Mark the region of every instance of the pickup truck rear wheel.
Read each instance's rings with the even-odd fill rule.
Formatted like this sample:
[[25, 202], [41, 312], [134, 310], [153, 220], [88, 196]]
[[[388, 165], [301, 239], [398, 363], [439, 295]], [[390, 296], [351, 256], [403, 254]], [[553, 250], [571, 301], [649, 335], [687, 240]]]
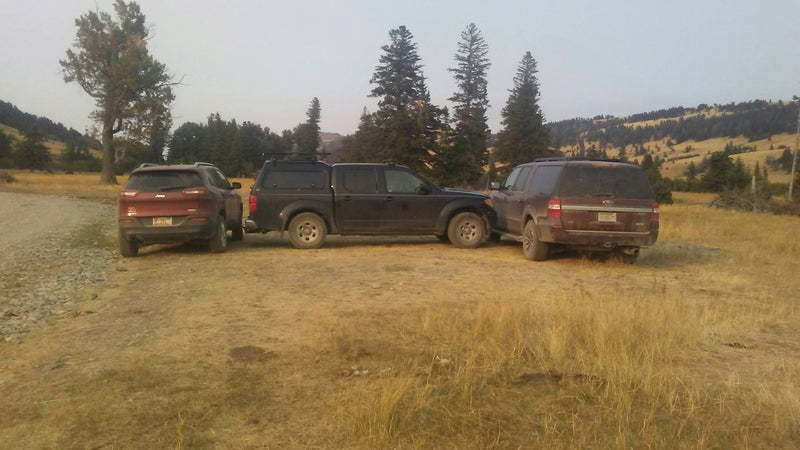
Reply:
[[533, 220], [529, 220], [524, 227], [522, 239], [523, 253], [527, 259], [535, 261], [542, 261], [546, 259], [548, 254], [548, 244], [539, 240], [537, 229]]
[[485, 228], [484, 223], [480, 216], [474, 213], [468, 212], [463, 212], [456, 215], [450, 222], [448, 228], [448, 236], [451, 243], [460, 248], [470, 249], [475, 248], [481, 245], [485, 236]]
[[289, 225], [288, 229], [289, 239], [294, 247], [300, 249], [315, 249], [322, 246], [326, 237], [327, 233], [325, 222], [317, 215], [313, 213], [301, 213], [293, 218]]

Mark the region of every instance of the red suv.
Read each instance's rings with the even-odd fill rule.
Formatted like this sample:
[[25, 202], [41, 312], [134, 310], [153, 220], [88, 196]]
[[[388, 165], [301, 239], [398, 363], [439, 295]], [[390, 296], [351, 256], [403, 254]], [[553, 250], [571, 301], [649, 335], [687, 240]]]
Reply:
[[144, 164], [132, 172], [118, 199], [119, 250], [124, 257], [136, 256], [140, 247], [145, 245], [200, 240], [207, 241], [211, 252], [224, 252], [227, 247], [227, 229], [232, 231], [231, 240], [243, 239], [242, 216], [243, 209], [241, 196], [234, 190], [242, 188], [238, 181], [231, 184], [221, 171], [211, 164], [198, 162], [191, 165], [166, 165]]
[[604, 254], [615, 254], [630, 264], [637, 259], [640, 247], [655, 245], [659, 230], [659, 206], [647, 176], [639, 166], [615, 161], [579, 160], [560, 158], [546, 158], [515, 167], [503, 184], [492, 183], [491, 202], [497, 213], [497, 227], [490, 237], [495, 239], [503, 235], [522, 242], [524, 255], [529, 259], [539, 261], [546, 259], [550, 252], [559, 248], [573, 248], [580, 251]]

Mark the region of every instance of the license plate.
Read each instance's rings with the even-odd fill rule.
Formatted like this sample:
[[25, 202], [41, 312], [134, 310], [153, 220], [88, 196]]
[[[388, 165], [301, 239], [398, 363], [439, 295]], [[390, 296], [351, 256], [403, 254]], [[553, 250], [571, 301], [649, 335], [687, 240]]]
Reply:
[[617, 216], [616, 212], [598, 212], [598, 221], [601, 222], [616, 222], [617, 220]]
[[154, 217], [153, 220], [153, 226], [157, 227], [164, 226], [172, 226], [172, 217]]

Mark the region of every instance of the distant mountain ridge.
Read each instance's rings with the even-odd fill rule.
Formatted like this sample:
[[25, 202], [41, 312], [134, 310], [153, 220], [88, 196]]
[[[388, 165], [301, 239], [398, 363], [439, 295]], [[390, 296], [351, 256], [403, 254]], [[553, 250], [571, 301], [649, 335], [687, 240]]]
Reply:
[[599, 116], [589, 119], [579, 118], [548, 123], [553, 137], [553, 144], [559, 148], [579, 147], [592, 142], [600, 148], [622, 148], [630, 146], [642, 146], [651, 141], [669, 140], [675, 145], [688, 141], [701, 141], [718, 138], [743, 136], [750, 142], [766, 139], [773, 135], [796, 132], [799, 101], [795, 100], [788, 102], [755, 100], [748, 102], [709, 106], [704, 103], [693, 108], [677, 107], [619, 118], [612, 116]]
[[0, 123], [16, 129], [24, 133], [28, 131], [34, 126], [38, 127], [39, 131], [48, 137], [66, 143], [72, 143], [77, 144], [85, 140], [85, 136], [80, 132], [72, 128], [67, 128], [63, 124], [55, 122], [48, 118], [24, 112], [11, 103], [0, 100]]

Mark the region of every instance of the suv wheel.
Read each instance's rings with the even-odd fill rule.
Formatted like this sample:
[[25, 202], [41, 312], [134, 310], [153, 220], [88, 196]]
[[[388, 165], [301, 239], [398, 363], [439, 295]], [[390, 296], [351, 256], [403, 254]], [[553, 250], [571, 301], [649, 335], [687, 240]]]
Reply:
[[547, 258], [548, 250], [548, 244], [540, 241], [538, 235], [535, 224], [533, 220], [529, 220], [525, 225], [522, 238], [523, 248], [523, 253], [527, 259], [535, 261], [542, 261]]
[[485, 236], [485, 229], [483, 221], [477, 214], [469, 212], [462, 212], [454, 217], [450, 222], [448, 229], [448, 237], [451, 243], [460, 248], [470, 249], [475, 248], [481, 245]]
[[138, 243], [125, 239], [121, 232], [119, 235], [119, 246], [120, 254], [124, 257], [134, 257], [138, 256], [138, 252], [139, 248]]
[[294, 247], [300, 249], [315, 249], [322, 246], [327, 234], [325, 223], [319, 216], [313, 213], [301, 213], [293, 218], [288, 227], [289, 239]]
[[220, 216], [218, 219], [217, 230], [214, 236], [209, 239], [209, 248], [211, 252], [216, 253], [221, 253], [226, 251], [227, 245], [227, 237], [225, 223], [224, 218]]

